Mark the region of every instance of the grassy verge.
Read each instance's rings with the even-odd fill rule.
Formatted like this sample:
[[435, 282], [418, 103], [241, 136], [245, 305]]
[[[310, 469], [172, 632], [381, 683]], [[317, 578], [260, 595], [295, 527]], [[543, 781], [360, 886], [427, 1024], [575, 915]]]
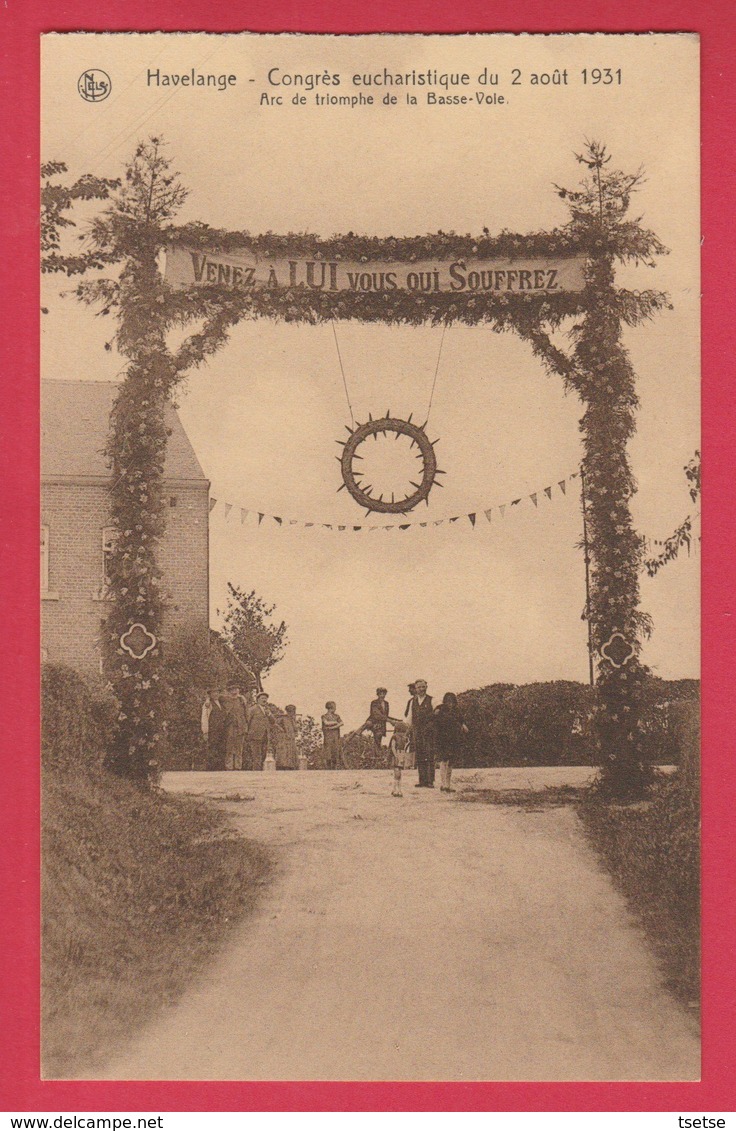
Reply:
[[500, 790], [481, 788], [465, 788], [458, 796], [458, 800], [465, 803], [479, 803], [519, 808], [532, 812], [569, 805], [581, 800], [589, 791], [588, 787], [562, 786], [546, 786], [541, 789], [512, 789]]
[[43, 1073], [46, 1078], [80, 1077], [95, 1071], [161, 1007], [174, 1001], [231, 929], [253, 906], [268, 873], [268, 858], [257, 846], [232, 834], [222, 813], [200, 802], [158, 794], [147, 795], [102, 771], [58, 767], [44, 770], [43, 825]]
[[649, 801], [635, 805], [604, 805], [593, 796], [577, 808], [585, 831], [641, 924], [660, 963], [665, 983], [678, 999], [691, 1008], [697, 1008], [700, 990], [699, 862], [699, 812], [693, 793], [677, 774], [671, 779], [657, 781]]
[[700, 841], [697, 766], [688, 763], [684, 771], [659, 776], [647, 801], [631, 805], [604, 804], [595, 790], [588, 787], [556, 786], [539, 789], [464, 789], [457, 801], [514, 807], [530, 813], [568, 805], [575, 806], [587, 837], [639, 921], [660, 964], [665, 986], [689, 1008], [697, 1008], [700, 990], [699, 853]]

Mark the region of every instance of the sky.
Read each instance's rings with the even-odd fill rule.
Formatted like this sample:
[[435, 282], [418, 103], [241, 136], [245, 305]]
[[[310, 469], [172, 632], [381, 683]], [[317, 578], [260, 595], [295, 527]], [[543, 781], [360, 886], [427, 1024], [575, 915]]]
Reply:
[[[633, 209], [671, 250], [653, 269], [628, 267], [617, 274], [622, 286], [667, 290], [674, 309], [624, 335], [639, 380], [640, 412], [630, 454], [639, 489], [632, 503], [636, 525], [649, 538], [665, 538], [691, 508], [683, 467], [699, 444], [698, 45], [694, 36], [357, 36], [47, 35], [43, 43], [43, 158], [67, 161], [71, 175], [117, 176], [139, 140], [161, 134], [190, 194], [179, 218], [235, 229], [407, 236], [434, 231], [544, 231], [567, 220], [553, 184], [576, 185], [581, 170], [574, 157], [589, 137], [606, 142], [616, 167], [647, 172]], [[579, 468], [581, 406], [516, 337], [474, 327], [408, 328], [350, 323], [303, 328], [262, 320], [238, 324], [224, 350], [185, 380], [178, 394], [179, 413], [218, 502], [211, 515], [211, 617], [217, 627], [229, 580], [273, 602], [288, 626], [289, 647], [266, 681], [272, 699], [316, 716], [332, 698], [349, 726], [361, 722], [378, 684], [402, 707], [408, 681], [423, 676], [436, 696], [498, 681], [588, 679], [579, 480], [556, 487]], [[446, 476], [414, 521], [434, 521], [477, 511], [478, 522], [353, 533], [257, 523], [257, 512], [319, 523], [363, 524], [365, 514], [343, 490], [336, 456], [350, 416], [337, 348], [355, 418], [392, 413], [424, 420], [437, 372], [428, 430]], [[352, 75], [388, 71], [467, 72], [472, 93], [483, 70], [496, 75], [503, 105], [429, 106], [422, 90], [414, 107], [404, 101], [351, 108], [316, 105], [313, 91], [283, 83], [284, 76], [340, 74], [340, 93], [354, 93]], [[642, 580], [642, 607], [653, 615], [655, 629], [642, 657], [663, 678], [695, 677], [699, 670], [699, 553]], [[103, 348], [112, 327], [66, 295], [59, 277], [46, 278], [41, 370], [47, 379], [120, 380], [125, 358]], [[226, 90], [160, 86], [155, 79], [192, 70], [237, 78]], [[107, 71], [113, 85], [106, 101], [88, 104], [77, 93], [78, 76], [89, 66]], [[375, 445], [374, 474], [404, 480], [401, 445]], [[621, 82], [584, 84], [595, 66], [621, 72]], [[520, 497], [525, 502], [488, 523], [481, 512]], [[531, 76], [556, 71], [568, 81], [540, 87]], [[307, 104], [290, 102], [302, 90]]]

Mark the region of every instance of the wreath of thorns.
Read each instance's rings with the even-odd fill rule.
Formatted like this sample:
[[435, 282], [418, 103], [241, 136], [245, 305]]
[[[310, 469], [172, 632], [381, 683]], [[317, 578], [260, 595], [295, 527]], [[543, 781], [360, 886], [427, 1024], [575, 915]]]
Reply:
[[[406, 514], [424, 500], [428, 506], [428, 496], [435, 483], [441, 487], [436, 477], [444, 472], [438, 468], [434, 446], [439, 440], [430, 441], [423, 427], [413, 424], [410, 415], [408, 420], [392, 417], [389, 410], [385, 416], [374, 420], [370, 415], [366, 423], [346, 427], [350, 435], [347, 441], [336, 441], [344, 447], [341, 456], [336, 457], [341, 465], [343, 482], [338, 491], [346, 488], [353, 498], [369, 513]], [[372, 484], [364, 485], [359, 481], [361, 473], [353, 470], [353, 461], [363, 459], [357, 449], [372, 435], [376, 440], [379, 434], [393, 433], [396, 439], [402, 435], [409, 437], [412, 445], [418, 448], [423, 470], [421, 482], [409, 481], [415, 491], [403, 498], [396, 499], [393, 492], [389, 501], [380, 495], [376, 498], [371, 494]]]

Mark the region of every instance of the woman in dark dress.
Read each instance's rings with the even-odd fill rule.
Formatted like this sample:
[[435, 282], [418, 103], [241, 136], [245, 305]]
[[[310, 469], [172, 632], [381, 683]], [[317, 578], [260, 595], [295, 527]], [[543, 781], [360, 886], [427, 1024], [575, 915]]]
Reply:
[[292, 704], [287, 704], [284, 712], [279, 721], [285, 736], [285, 768], [292, 769], [298, 769], [298, 755], [296, 742], [297, 732], [297, 721], [296, 706]]
[[449, 692], [444, 695], [442, 704], [436, 709], [435, 715], [437, 748], [440, 764], [441, 791], [454, 792], [451, 783], [452, 766], [456, 763], [462, 751], [463, 738], [469, 732], [459, 708], [457, 697], [454, 693]]

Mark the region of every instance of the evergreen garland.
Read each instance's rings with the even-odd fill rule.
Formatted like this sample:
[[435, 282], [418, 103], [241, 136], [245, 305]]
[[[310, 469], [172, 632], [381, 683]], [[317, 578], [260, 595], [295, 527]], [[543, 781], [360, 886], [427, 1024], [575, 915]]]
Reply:
[[[460, 322], [519, 333], [550, 372], [558, 373], [586, 406], [581, 420], [592, 570], [589, 616], [599, 661], [596, 724], [602, 765], [601, 786], [609, 796], [639, 796], [651, 773], [644, 763], [639, 719], [644, 671], [639, 658], [642, 637], [650, 631], [650, 620], [638, 610], [642, 541], [633, 528], [629, 502], [636, 488], [625, 448], [635, 428], [635, 376], [621, 340], [622, 325], [633, 326], [668, 306], [667, 296], [655, 291], [633, 292], [614, 287], [615, 261], [649, 263], [666, 251], [655, 235], [627, 216], [630, 199], [642, 176], [609, 171], [606, 148], [592, 142], [578, 159], [589, 171], [578, 191], [557, 188], [572, 213], [568, 225], [552, 233], [471, 237], [443, 233], [406, 239], [345, 236], [322, 241], [311, 235], [261, 236], [215, 230], [196, 223], [177, 228], [171, 222], [186, 195], [155, 138], [138, 148], [117, 198], [93, 226], [93, 249], [121, 265], [119, 277], [81, 283], [78, 297], [117, 315], [117, 346], [130, 362], [113, 409], [108, 452], [112, 475], [112, 518], [118, 533], [112, 564], [105, 654], [108, 674], [121, 706], [110, 761], [118, 771], [140, 781], [149, 780], [164, 733], [167, 696], [162, 677], [160, 643], [142, 661], [131, 660], [120, 646], [120, 635], [140, 621], [160, 640], [164, 610], [155, 550], [165, 528], [163, 477], [166, 446], [165, 405], [181, 377], [225, 345], [231, 329], [240, 319], [262, 317], [312, 324], [336, 317], [411, 325]], [[585, 255], [586, 283], [583, 292], [540, 296], [521, 294], [412, 295], [401, 292], [339, 295], [300, 291], [237, 291], [217, 285], [174, 291], [162, 280], [157, 264], [158, 253], [173, 241], [224, 252], [246, 248], [261, 254], [403, 260], [471, 255], [517, 258], [551, 255]], [[632, 655], [620, 667], [609, 657], [606, 642], [620, 633]], [[167, 331], [196, 322], [199, 326], [176, 351], [167, 347]], [[552, 335], [575, 317], [571, 354], [553, 342]]]

